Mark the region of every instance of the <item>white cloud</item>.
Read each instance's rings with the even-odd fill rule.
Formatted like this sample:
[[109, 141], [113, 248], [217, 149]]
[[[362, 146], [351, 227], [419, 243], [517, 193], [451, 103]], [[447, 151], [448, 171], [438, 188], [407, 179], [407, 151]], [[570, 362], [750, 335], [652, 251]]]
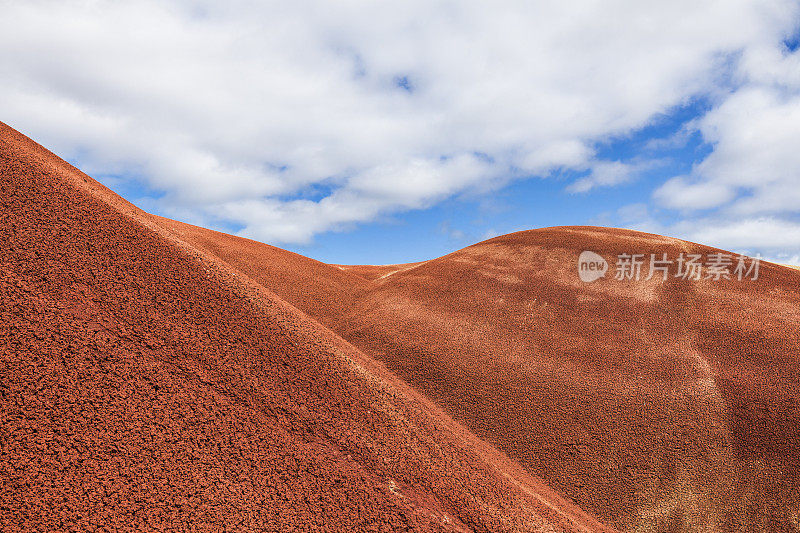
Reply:
[[585, 177], [579, 179], [566, 188], [567, 190], [574, 193], [586, 193], [597, 187], [609, 187], [622, 184], [627, 183], [635, 179], [638, 174], [645, 170], [654, 166], [658, 161], [653, 161], [634, 163], [625, 163], [618, 161], [598, 161], [593, 163], [590, 173]]
[[728, 202], [735, 197], [736, 192], [730, 184], [693, 180], [686, 176], [679, 176], [669, 180], [654, 192], [654, 197], [666, 207], [689, 210], [706, 209], [720, 206]]
[[285, 242], [309, 242], [313, 235], [326, 230], [344, 228], [356, 221], [372, 220], [383, 212], [423, 208], [462, 189], [491, 178], [491, 165], [474, 156], [463, 155], [454, 158], [439, 160], [412, 160], [403, 165], [390, 165], [376, 166], [348, 179], [345, 185], [319, 201], [301, 200], [280, 201], [273, 199], [247, 199], [222, 203], [213, 210], [213, 214], [224, 219], [247, 220], [251, 224], [240, 233], [244, 236], [264, 240], [277, 240]]
[[[733, 203], [742, 212], [757, 213], [762, 204], [789, 210], [791, 172], [770, 174], [780, 194], [757, 188], [771, 160], [790, 169], [798, 162], [787, 146], [796, 138], [797, 102], [781, 93], [779, 87], [795, 87], [796, 57], [776, 52], [781, 36], [796, 22], [797, 4], [787, 1], [720, 0], [708, 2], [529, 2], [427, 1], [389, 2], [343, 1], [162, 3], [147, 1], [0, 2], [0, 118], [78, 163], [92, 174], [139, 173], [149, 186], [166, 194], [156, 201], [161, 209], [198, 222], [218, 220], [244, 226], [242, 234], [268, 241], [307, 242], [316, 234], [404, 210], [422, 208], [465, 190], [498, 187], [510, 179], [560, 169], [593, 169], [590, 180], [573, 188], [607, 187], [631, 178], [630, 170], [597, 160], [591, 146], [611, 135], [623, 135], [694, 95], [717, 93], [732, 56], [741, 52], [740, 83], [764, 85], [736, 93], [701, 122], [702, 133], [716, 142], [716, 152], [690, 177], [671, 182], [665, 193], [669, 206], [692, 208], [708, 204], [691, 199], [706, 193], [693, 187], [707, 186], [719, 199], [738, 187], [753, 187], [753, 201]], [[331, 191], [320, 199], [302, 199], [304, 188], [317, 184]], [[725, 181], [731, 164], [740, 171], [738, 180]], [[746, 120], [747, 113], [775, 113]], [[739, 148], [750, 154], [736, 159]], [[761, 143], [746, 137], [749, 130]]]
[[756, 251], [772, 255], [784, 253], [788, 249], [797, 249], [800, 242], [800, 223], [783, 220], [772, 217], [760, 217], [751, 219], [737, 220], [704, 219], [693, 221], [684, 221], [674, 229], [680, 234], [689, 240], [706, 244], [729, 250], [746, 251], [752, 253]]
[[[685, 219], [675, 228], [693, 240], [726, 248], [756, 250], [792, 261], [791, 255], [800, 252], [800, 224], [795, 222], [800, 210], [800, 74], [800, 50], [791, 52], [781, 44], [784, 36], [779, 34], [770, 42], [760, 43], [745, 49], [734, 73], [736, 88], [704, 116], [693, 123], [706, 141], [714, 145], [711, 153], [694, 168], [689, 176], [679, 176], [668, 181], [654, 193], [655, 200], [663, 206], [684, 211]], [[691, 212], [706, 209], [714, 210], [695, 219]]]
[[771, 262], [776, 263], [787, 265], [793, 265], [800, 268], [800, 254], [791, 255], [787, 254], [780, 254], [782, 255], [764, 257], [763, 259]]
[[[798, 140], [800, 136], [800, 83], [795, 86], [748, 86], [731, 95], [723, 104], [709, 112], [698, 124], [705, 139], [714, 144], [714, 151], [695, 168], [691, 177], [679, 177], [668, 182], [656, 192], [656, 198], [666, 206], [685, 209], [700, 209], [721, 206], [735, 200], [726, 209], [741, 215], [795, 211], [800, 210], [800, 153]], [[787, 77], [794, 77], [795, 72], [787, 72]]]

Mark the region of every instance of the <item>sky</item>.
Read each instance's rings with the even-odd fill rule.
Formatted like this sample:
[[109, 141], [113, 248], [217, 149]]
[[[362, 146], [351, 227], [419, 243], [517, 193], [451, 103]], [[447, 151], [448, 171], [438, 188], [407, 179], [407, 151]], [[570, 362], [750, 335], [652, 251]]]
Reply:
[[645, 1], [327, 1], [299, 0], [291, 2], [16, 1], [0, 0], [0, 119], [40, 143], [147, 211], [269, 243], [327, 262], [346, 264], [386, 264], [430, 259], [496, 235], [546, 226], [595, 225], [629, 228], [673, 236], [783, 262], [800, 264], [800, 2], [795, 0]]

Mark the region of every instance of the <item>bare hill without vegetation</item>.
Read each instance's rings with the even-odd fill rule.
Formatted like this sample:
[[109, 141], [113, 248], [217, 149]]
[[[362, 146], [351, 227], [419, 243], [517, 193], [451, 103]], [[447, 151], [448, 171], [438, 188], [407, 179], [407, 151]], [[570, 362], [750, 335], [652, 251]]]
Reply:
[[613, 270], [603, 279], [584, 284], [577, 275], [576, 262], [582, 250], [592, 250], [613, 261], [620, 253], [678, 257], [680, 253], [707, 256], [724, 251], [672, 238], [638, 232], [594, 227], [566, 227], [527, 231], [494, 238], [434, 260], [406, 265], [354, 266], [314, 264], [318, 288], [304, 279], [294, 279], [286, 263], [311, 261], [267, 245], [179, 223], [171, 223], [188, 242], [201, 246], [317, 319], [435, 401], [478, 436], [496, 446], [589, 511], [623, 530], [792, 530], [800, 521], [800, 277], [792, 268], [761, 262], [758, 279], [685, 279], [657, 274], [649, 280], [615, 280]]
[[[374, 531], [603, 531], [603, 525], [456, 422], [424, 396], [308, 314], [319, 300], [320, 320], [330, 323], [348, 312], [369, 288], [366, 279], [277, 249], [257, 247], [275, 255], [275, 288], [235, 267], [251, 260], [246, 254], [235, 262], [218, 233], [203, 247], [181, 237], [171, 225], [136, 208], [16, 131], [0, 122], [0, 358], [0, 526], [5, 531], [147, 530]], [[290, 304], [280, 298], [281, 291], [295, 284]]]

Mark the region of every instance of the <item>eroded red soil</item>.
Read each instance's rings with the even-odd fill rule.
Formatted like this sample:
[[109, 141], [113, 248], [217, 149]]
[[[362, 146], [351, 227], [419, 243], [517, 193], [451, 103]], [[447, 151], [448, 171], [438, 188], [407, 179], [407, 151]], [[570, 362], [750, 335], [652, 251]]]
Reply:
[[711, 253], [714, 249], [655, 235], [602, 228], [552, 228], [500, 236], [428, 262], [385, 266], [327, 265], [271, 246], [145, 214], [10, 129], [3, 128], [1, 155], [4, 247], [2, 251], [3, 443], [4, 524], [57, 524], [55, 520], [162, 526], [178, 521], [234, 528], [361, 530], [455, 530], [602, 529], [600, 524], [533, 476], [619, 529], [650, 531], [800, 531], [800, 276], [797, 271], [763, 262], [758, 281], [681, 280], [617, 281], [611, 275], [589, 284], [579, 281], [575, 261], [582, 250], [594, 250], [612, 263], [618, 254]]
[[[200, 244], [220, 240], [230, 247], [211, 251], [323, 323], [423, 392], [483, 439], [490, 442], [588, 510], [620, 528], [652, 530], [800, 530], [800, 275], [791, 269], [762, 262], [758, 280], [688, 280], [656, 276], [648, 281], [615, 281], [614, 260], [622, 253], [677, 257], [680, 252], [707, 255], [718, 250], [670, 238], [630, 231], [583, 227], [542, 229], [495, 238], [428, 262], [407, 265], [318, 267], [315, 275], [341, 290], [308, 303], [301, 294], [305, 286], [280, 273], [284, 269], [269, 254], [288, 254], [262, 244], [183, 225], [187, 241]], [[611, 262], [611, 273], [589, 285], [579, 280], [576, 261], [582, 250], [594, 250]], [[342, 279], [342, 271], [359, 279]]]
[[[603, 526], [488, 444], [481, 441], [427, 399], [315, 319], [317, 311], [328, 324], [351, 312], [367, 291], [368, 279], [300, 257], [261, 247], [259, 254], [273, 254], [269, 283], [237, 268], [259, 256], [236, 255], [219, 235], [201, 245], [182, 237], [168, 222], [147, 215], [20, 134], [0, 123], [0, 496], [0, 527], [5, 531], [177, 530], [284, 531], [600, 531]], [[290, 306], [278, 295], [291, 291]]]

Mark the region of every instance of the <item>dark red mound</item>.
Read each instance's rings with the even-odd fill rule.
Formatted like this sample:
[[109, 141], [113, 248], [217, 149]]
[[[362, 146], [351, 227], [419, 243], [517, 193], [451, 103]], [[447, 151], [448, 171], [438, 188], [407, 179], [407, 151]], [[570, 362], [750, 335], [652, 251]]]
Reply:
[[387, 277], [401, 271], [411, 269], [423, 263], [409, 263], [393, 265], [331, 265], [340, 269], [368, 280], [375, 280]]
[[350, 311], [355, 303], [370, 287], [370, 282], [358, 273], [353, 273], [273, 246], [160, 217], [148, 215], [158, 225], [169, 230], [180, 239], [197, 249], [221, 259], [226, 263], [252, 279], [265, 282], [264, 286], [300, 309], [313, 311], [313, 316], [327, 325]]
[[[615, 281], [613, 262], [620, 253], [666, 254], [674, 260], [680, 252], [707, 254], [720, 251], [683, 241], [638, 232], [585, 227], [536, 230], [499, 237], [426, 263], [388, 266], [335, 266], [317, 271], [320, 278], [337, 279], [341, 270], [365, 279], [338, 286], [340, 293], [308, 303], [297, 295], [305, 284], [278, 277], [269, 262], [242, 260], [245, 248], [252, 258], [271, 247], [242, 239], [236, 240], [237, 254], [222, 250], [220, 257], [337, 331], [344, 338], [376, 358], [433, 399], [470, 428], [585, 507], [622, 528], [652, 530], [785, 530], [800, 524], [800, 276], [791, 269], [762, 262], [758, 281], [683, 280]], [[607, 278], [587, 284], [577, 278], [577, 257], [583, 249], [597, 251], [613, 263]], [[209, 231], [195, 228], [189, 240], [214, 239]], [[337, 299], [353, 307], [339, 317], [332, 308]]]
[[[601, 525], [443, 414], [435, 406], [336, 335], [231, 267], [177, 238], [174, 233], [23, 136], [0, 123], [0, 359], [0, 524], [5, 531], [196, 529], [220, 530], [459, 531], [601, 530]], [[296, 288], [294, 302], [311, 307], [315, 297], [338, 290], [334, 274], [327, 289], [312, 282], [329, 283], [311, 262], [296, 257], [295, 274], [313, 287]], [[323, 271], [362, 281], [335, 268], [317, 264]]]
[[582, 250], [595, 250], [610, 260], [623, 253], [664, 254], [674, 258], [682, 251], [706, 254], [715, 250], [685, 242], [636, 232], [595, 228], [554, 228], [499, 237], [385, 278], [340, 322], [342, 336], [386, 362], [388, 367], [428, 394], [473, 430], [590, 510], [624, 528], [786, 530], [800, 514], [800, 275], [783, 267], [763, 263], [758, 281], [681, 280], [617, 281], [608, 277], [587, 285], [577, 278], [577, 258]]

